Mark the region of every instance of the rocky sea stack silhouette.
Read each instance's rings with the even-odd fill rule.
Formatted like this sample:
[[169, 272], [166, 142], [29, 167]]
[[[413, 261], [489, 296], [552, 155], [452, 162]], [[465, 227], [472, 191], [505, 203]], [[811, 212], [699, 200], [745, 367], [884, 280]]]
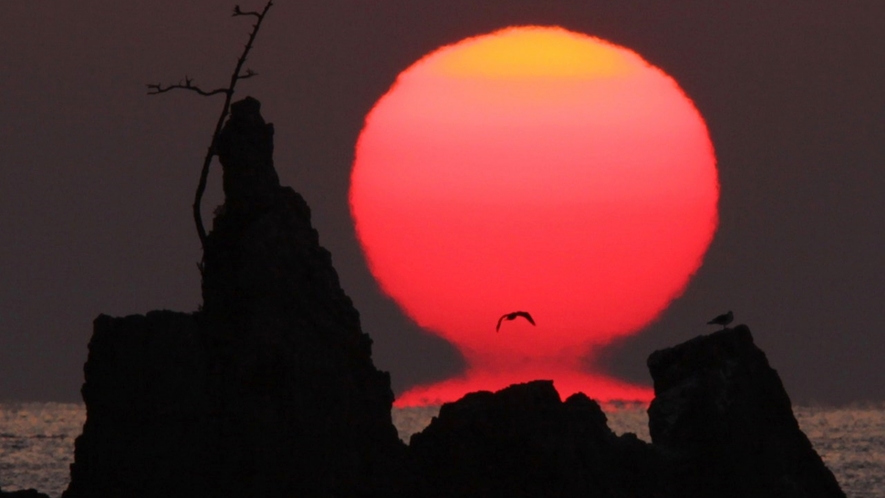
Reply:
[[826, 467], [799, 426], [792, 412], [792, 405], [776, 371], [769, 366], [765, 353], [755, 346], [749, 327], [739, 326], [696, 338], [680, 345], [653, 353], [647, 363], [654, 382], [655, 397], [648, 410], [650, 433], [654, 447], [666, 456], [665, 488], [674, 496], [783, 497], [819, 497], [844, 496], [834, 476]]
[[321, 247], [305, 200], [290, 188], [280, 186], [273, 164], [273, 127], [262, 120], [259, 101], [248, 98], [235, 103], [217, 146], [223, 168], [225, 200], [208, 235], [202, 265], [204, 307], [192, 314], [163, 311], [122, 318], [99, 316], [94, 323], [82, 392], [88, 413], [82, 436], [77, 439], [67, 498], [142, 497], [674, 497], [844, 497], [836, 481], [797, 426], [786, 391], [745, 326], [727, 329], [654, 354], [648, 359], [657, 395], [649, 410], [652, 445], [629, 434], [615, 436], [598, 404], [580, 393], [562, 401], [549, 380], [515, 385], [496, 393], [476, 392], [445, 406], [424, 431], [413, 436], [409, 447], [400, 441], [390, 416], [393, 398], [388, 374], [375, 369], [371, 357], [371, 339], [361, 331], [358, 313], [341, 288], [329, 252]]
[[202, 262], [204, 305], [194, 314], [159, 311], [123, 318], [99, 317], [95, 320], [82, 391], [88, 414], [82, 435], [77, 439], [67, 498], [203, 496], [207, 497], [388, 496], [397, 492], [391, 485], [405, 473], [401, 467], [406, 450], [391, 421], [392, 393], [388, 374], [373, 367], [370, 338], [360, 330], [359, 314], [342, 290], [329, 253], [319, 245], [318, 233], [311, 226], [309, 209], [302, 197], [290, 188], [280, 186], [273, 164], [273, 126], [263, 121], [258, 100], [248, 98], [234, 104], [217, 146], [223, 170], [225, 201], [215, 217]]

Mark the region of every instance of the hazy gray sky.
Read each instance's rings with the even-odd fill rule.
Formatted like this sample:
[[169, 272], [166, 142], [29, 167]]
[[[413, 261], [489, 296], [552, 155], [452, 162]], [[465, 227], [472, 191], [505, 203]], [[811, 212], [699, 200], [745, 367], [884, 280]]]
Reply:
[[[682, 297], [641, 334], [601, 354], [613, 372], [635, 381], [650, 382], [644, 362], [651, 351], [710, 331], [705, 320], [728, 309], [749, 326], [796, 402], [842, 402], [885, 399], [884, 338], [876, 323], [885, 302], [885, 53], [885, 3], [878, 1], [763, 1], [477, 0], [279, 1], [270, 12], [248, 65], [261, 76], [241, 83], [239, 96], [251, 95], [262, 101], [264, 116], [276, 126], [276, 164], [282, 181], [302, 193], [312, 207], [314, 223], [362, 317], [364, 330], [373, 336], [375, 364], [391, 372], [395, 390], [457, 372], [460, 360], [450, 347], [411, 324], [377, 289], [355, 239], [347, 203], [348, 176], [355, 142], [365, 115], [402, 69], [438, 46], [510, 25], [557, 24], [629, 47], [676, 78], [706, 118], [719, 160], [721, 194], [719, 231], [702, 267]], [[100, 313], [123, 315], [158, 309], [195, 310], [199, 303], [199, 245], [189, 212], [200, 165], [221, 101], [184, 93], [147, 98], [145, 83], [175, 82], [186, 74], [207, 87], [223, 86], [249, 30], [248, 20], [229, 17], [233, 5], [207, 0], [137, 2], [8, 0], [0, 19], [0, 301], [0, 399], [78, 401], [92, 320]], [[220, 201], [220, 178], [215, 168], [205, 212]]]

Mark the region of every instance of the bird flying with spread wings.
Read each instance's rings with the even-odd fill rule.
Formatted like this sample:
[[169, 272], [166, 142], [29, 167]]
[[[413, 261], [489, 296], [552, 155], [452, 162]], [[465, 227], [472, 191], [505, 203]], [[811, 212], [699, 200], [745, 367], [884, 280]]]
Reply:
[[535, 323], [533, 319], [529, 313], [525, 311], [516, 311], [506, 314], [502, 315], [499, 319], [497, 323], [496, 332], [500, 329], [502, 323], [505, 319], [511, 321], [519, 317], [522, 317], [529, 321], [534, 327]]
[[718, 316], [707, 322], [707, 324], [718, 325], [722, 325], [725, 330], [726, 326], [732, 322], [734, 318], [732, 311], [729, 311], [726, 313]]

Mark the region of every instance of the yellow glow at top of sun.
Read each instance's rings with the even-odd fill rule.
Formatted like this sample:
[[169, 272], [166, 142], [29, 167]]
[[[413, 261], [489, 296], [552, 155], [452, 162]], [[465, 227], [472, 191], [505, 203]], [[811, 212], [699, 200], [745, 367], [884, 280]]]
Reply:
[[504, 29], [492, 36], [482, 37], [460, 43], [458, 50], [444, 50], [439, 53], [439, 59], [431, 70], [438, 74], [454, 77], [515, 78], [533, 77], [554, 78], [584, 78], [622, 76], [636, 71], [640, 57], [625, 57], [625, 50], [619, 49], [600, 39], [570, 32], [558, 27], [546, 27], [530, 26]]

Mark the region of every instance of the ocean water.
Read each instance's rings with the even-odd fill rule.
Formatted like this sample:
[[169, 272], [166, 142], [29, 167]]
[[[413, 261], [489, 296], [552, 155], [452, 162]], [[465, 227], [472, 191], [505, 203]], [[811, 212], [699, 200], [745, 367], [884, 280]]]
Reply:
[[81, 432], [86, 417], [85, 406], [81, 404], [43, 403], [0, 403], [0, 488], [5, 491], [34, 488], [53, 497], [60, 496], [66, 487], [69, 479], [69, 466], [73, 461], [74, 440]]
[[[8, 403], [0, 403], [0, 486], [5, 491], [35, 488], [54, 497], [59, 497], [67, 485], [75, 438], [80, 434], [85, 418], [85, 407], [81, 404], [43, 403]], [[849, 498], [885, 498], [885, 403], [843, 407], [794, 407], [794, 412], [801, 427], [838, 480]], [[649, 442], [645, 409], [637, 405], [611, 405], [604, 407], [611, 427], [616, 433], [632, 432]], [[394, 409], [392, 416], [401, 438], [406, 441], [413, 434], [422, 430], [439, 411], [439, 407]]]

